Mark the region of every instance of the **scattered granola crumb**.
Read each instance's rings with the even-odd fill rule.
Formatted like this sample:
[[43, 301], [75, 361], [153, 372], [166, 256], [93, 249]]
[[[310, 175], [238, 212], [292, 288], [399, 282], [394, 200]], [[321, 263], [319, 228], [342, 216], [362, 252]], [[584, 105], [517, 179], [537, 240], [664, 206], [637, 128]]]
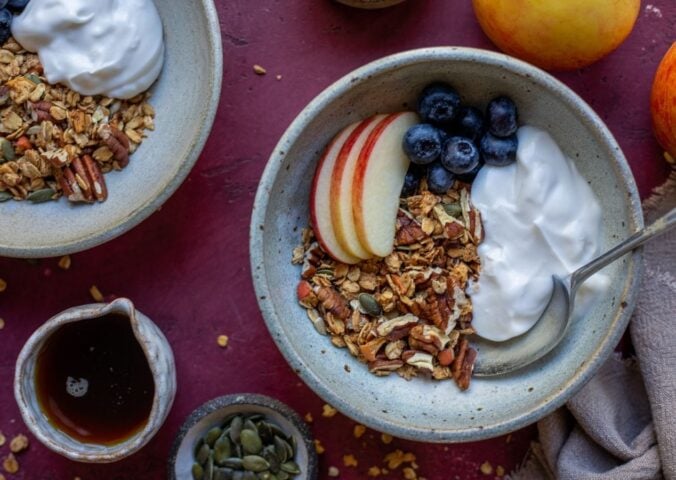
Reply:
[[70, 268], [71, 264], [71, 258], [69, 255], [65, 255], [60, 258], [58, 264], [59, 268], [64, 269], [62, 270], [67, 270]]
[[388, 468], [392, 470], [399, 468], [402, 464], [415, 462], [416, 458], [414, 454], [410, 452], [404, 453], [402, 450], [398, 449], [394, 451], [387, 454], [384, 458], [384, 463], [386, 463]]
[[4, 319], [0, 318], [0, 330], [4, 329], [5, 323]]
[[314, 440], [315, 448], [316, 452], [321, 455], [322, 454], [325, 452], [325, 449], [321, 443], [321, 441], [317, 439]]
[[512, 434], [508, 434], [505, 440], [506, 445], [507, 444], [511, 443], [512, 439]]
[[355, 438], [359, 438], [363, 436], [366, 431], [366, 427], [364, 425], [358, 424], [356, 425], [355, 425], [353, 430], [353, 434]]
[[13, 453], [9, 453], [3, 460], [3, 466], [4, 470], [8, 473], [14, 473], [18, 472], [19, 468], [19, 464], [15, 457]]
[[258, 75], [265, 75], [267, 72], [267, 70], [263, 67], [257, 64], [256, 63], [253, 67], [253, 71]]
[[228, 346], [229, 341], [229, 337], [226, 335], [219, 335], [217, 338], [217, 342], [220, 347], [224, 348]]
[[101, 292], [96, 285], [92, 285], [89, 290], [90, 294], [94, 301], [99, 302], [103, 302], [104, 300], [103, 294]]
[[491, 475], [493, 472], [493, 468], [490, 462], [486, 461], [480, 466], [480, 470], [482, 474], [487, 475]]
[[403, 477], [407, 480], [414, 480], [418, 479], [417, 473], [413, 468], [409, 467], [405, 467], [403, 470]]
[[337, 414], [337, 410], [335, 408], [328, 404], [324, 404], [323, 407], [322, 416], [325, 417], [329, 418], [334, 416]]
[[495, 474], [500, 477], [504, 476], [505, 474], [505, 468], [500, 465], [498, 465], [495, 470]]
[[389, 444], [393, 441], [393, 437], [392, 436], [388, 434], [382, 433], [381, 436], [381, 441], [385, 444]]
[[312, 423], [314, 420], [312, 414], [309, 412], [307, 412], [304, 417], [304, 418], [307, 423]]
[[341, 474], [340, 473], [339, 469], [334, 466], [330, 466], [328, 470], [328, 476], [331, 477], [337, 477]]
[[0, 432], [0, 447], [4, 445], [6, 441], [6, 438], [2, 432]]
[[276, 80], [280, 80], [282, 79], [282, 75], [278, 74], [277, 76], [276, 74]]
[[343, 462], [346, 467], [356, 467], [358, 466], [358, 462], [356, 458], [355, 458], [353, 454], [346, 454], [348, 455], [343, 455]]
[[377, 477], [381, 475], [382, 473], [381, 469], [377, 466], [373, 466], [369, 468], [367, 474], [370, 477]]
[[7, 286], [7, 282], [4, 279], [0, 278], [0, 292], [4, 292], [5, 291]]
[[19, 434], [13, 438], [10, 442], [10, 449], [12, 453], [18, 453], [28, 448], [29, 442], [28, 438], [24, 434]]

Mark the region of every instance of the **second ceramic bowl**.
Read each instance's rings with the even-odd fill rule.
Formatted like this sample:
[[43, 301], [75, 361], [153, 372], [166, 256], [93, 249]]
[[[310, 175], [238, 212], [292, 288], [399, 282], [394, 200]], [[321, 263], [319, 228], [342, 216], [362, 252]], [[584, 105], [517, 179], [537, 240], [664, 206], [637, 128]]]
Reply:
[[591, 108], [570, 89], [538, 68], [504, 55], [476, 49], [448, 47], [410, 51], [387, 57], [356, 70], [325, 90], [298, 115], [271, 155], [257, 192], [251, 226], [251, 264], [259, 304], [272, 336], [292, 367], [317, 394], [352, 418], [375, 429], [405, 438], [428, 441], [469, 441], [495, 436], [529, 425], [564, 403], [594, 374], [613, 349], [625, 329], [635, 301], [639, 281], [641, 252], [634, 253], [604, 270], [613, 281], [610, 289], [584, 321], [574, 324], [560, 346], [542, 360], [514, 374], [491, 378], [475, 378], [468, 392], [460, 392], [453, 383], [374, 376], [345, 350], [334, 348], [326, 337], [318, 335], [297, 301], [295, 291], [301, 269], [291, 264], [292, 249], [300, 243], [300, 230], [308, 225], [309, 193], [316, 162], [330, 139], [346, 125], [376, 113], [415, 108], [416, 95], [432, 81], [447, 81], [456, 87], [467, 104], [484, 107], [491, 98], [506, 93], [519, 105], [521, 123], [547, 129], [598, 195], [603, 211], [603, 249], [608, 249], [633, 233], [643, 224], [638, 192], [626, 160], [611, 133]]

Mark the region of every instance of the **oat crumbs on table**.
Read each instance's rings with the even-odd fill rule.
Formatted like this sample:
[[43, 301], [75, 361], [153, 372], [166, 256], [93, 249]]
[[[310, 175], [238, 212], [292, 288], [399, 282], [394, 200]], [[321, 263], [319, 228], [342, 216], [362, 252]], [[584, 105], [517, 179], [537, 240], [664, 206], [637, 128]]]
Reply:
[[483, 237], [480, 214], [470, 203], [470, 185], [458, 181], [443, 195], [434, 195], [428, 189], [424, 180], [416, 194], [400, 200], [393, 253], [385, 258], [373, 258], [351, 266], [336, 261], [321, 249], [311, 228], [303, 229], [302, 245], [293, 250], [293, 263], [302, 265], [300, 283], [297, 289], [298, 299], [318, 332], [329, 337], [334, 346], [347, 349], [376, 375], [387, 375], [394, 371], [407, 380], [419, 375], [439, 380], [453, 379], [461, 390], [468, 389], [476, 353], [469, 345], [467, 337], [472, 334], [472, 304], [465, 292], [469, 281], [478, 279], [480, 264], [477, 248]]
[[122, 101], [102, 96], [83, 96], [61, 85], [50, 85], [42, 75], [43, 71], [37, 55], [25, 50], [11, 37], [0, 49], [0, 202], [15, 199], [39, 203], [57, 199], [63, 195], [71, 202], [91, 203], [104, 201], [108, 194], [104, 175], [113, 170], [120, 170], [128, 164], [130, 156], [144, 139], [146, 130], [154, 130], [154, 108], [148, 103], [149, 93], [143, 93], [131, 99]]

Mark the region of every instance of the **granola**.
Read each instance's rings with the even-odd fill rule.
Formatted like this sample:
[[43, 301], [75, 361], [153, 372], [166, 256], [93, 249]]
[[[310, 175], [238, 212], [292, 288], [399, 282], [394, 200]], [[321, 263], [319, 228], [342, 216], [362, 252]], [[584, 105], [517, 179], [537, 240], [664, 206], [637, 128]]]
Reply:
[[118, 100], [102, 96], [83, 96], [62, 85], [51, 85], [47, 82], [37, 55], [25, 50], [11, 37], [0, 49], [0, 200], [26, 200], [36, 203], [52, 200], [65, 196], [69, 201], [89, 203], [104, 201], [107, 197], [107, 190], [103, 174], [124, 168], [130, 155], [136, 150], [145, 137], [145, 131], [154, 129], [154, 109], [147, 101], [150, 95], [148, 91], [128, 100]]
[[476, 249], [484, 237], [480, 214], [470, 203], [470, 185], [457, 180], [444, 196], [430, 193], [423, 179], [419, 190], [415, 195], [400, 199], [393, 253], [386, 257], [369, 259], [354, 265], [347, 265], [334, 260], [322, 250], [311, 227], [304, 229], [302, 236], [303, 244], [294, 250], [292, 262], [301, 265], [301, 280], [297, 289], [298, 298], [318, 332], [329, 336], [333, 345], [347, 349], [376, 375], [387, 375], [394, 372], [407, 379], [422, 375], [438, 380], [453, 379], [462, 391], [468, 388], [477, 351], [469, 346], [468, 336], [474, 333], [472, 326], [472, 303], [466, 292], [469, 281], [478, 279], [481, 263]]

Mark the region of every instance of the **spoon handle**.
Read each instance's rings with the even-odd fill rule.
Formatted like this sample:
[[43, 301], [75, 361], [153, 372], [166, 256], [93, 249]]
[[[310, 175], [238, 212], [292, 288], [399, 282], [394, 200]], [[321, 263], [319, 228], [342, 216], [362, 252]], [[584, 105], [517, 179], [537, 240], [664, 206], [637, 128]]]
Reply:
[[571, 281], [572, 285], [579, 284], [598, 271], [640, 245], [657, 236], [665, 233], [676, 225], [676, 207], [647, 227], [637, 232], [633, 235], [607, 252], [582, 267], [573, 273]]

